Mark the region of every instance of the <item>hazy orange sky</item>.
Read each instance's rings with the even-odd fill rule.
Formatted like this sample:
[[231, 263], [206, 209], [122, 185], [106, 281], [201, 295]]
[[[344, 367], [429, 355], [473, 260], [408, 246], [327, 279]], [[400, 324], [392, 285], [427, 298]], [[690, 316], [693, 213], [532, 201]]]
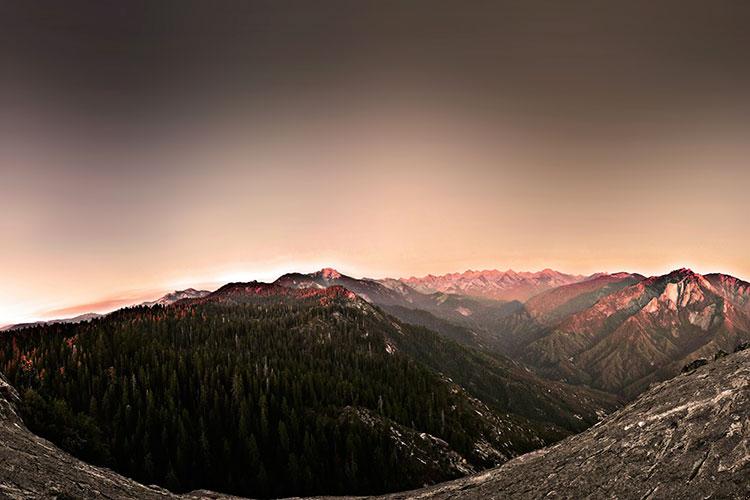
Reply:
[[35, 41], [2, 55], [14, 70], [0, 79], [0, 324], [72, 312], [71, 306], [97, 303], [101, 310], [187, 286], [216, 286], [229, 280], [272, 279], [289, 270], [310, 271], [329, 265], [356, 276], [407, 276], [487, 268], [533, 270], [549, 267], [574, 274], [624, 270], [654, 274], [685, 266], [702, 272], [719, 271], [750, 279], [747, 195], [750, 189], [748, 103], [746, 11], [738, 1], [719, 9], [691, 4], [657, 11], [646, 2], [610, 12], [587, 4], [553, 12], [514, 3], [455, 15], [458, 8], [402, 12], [397, 4], [384, 3], [375, 16], [338, 9], [328, 16], [299, 5], [293, 17], [259, 9], [252, 24], [224, 35], [227, 23], [241, 14], [217, 9], [209, 16], [162, 11], [165, 24], [141, 22], [149, 12], [112, 17], [107, 10], [81, 18], [59, 11], [42, 17], [33, 11], [5, 13], [18, 15], [6, 35]]

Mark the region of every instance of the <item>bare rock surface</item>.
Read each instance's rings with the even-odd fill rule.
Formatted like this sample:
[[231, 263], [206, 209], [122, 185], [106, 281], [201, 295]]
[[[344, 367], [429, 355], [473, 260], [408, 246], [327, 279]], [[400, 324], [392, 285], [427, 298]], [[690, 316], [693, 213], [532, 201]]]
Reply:
[[750, 349], [719, 359], [695, 370], [654, 386], [637, 400], [590, 429], [550, 447], [521, 456], [497, 468], [472, 476], [427, 488], [383, 497], [393, 500], [411, 498], [438, 499], [448, 498], [529, 499], [549, 498], [686, 499], [750, 499]]

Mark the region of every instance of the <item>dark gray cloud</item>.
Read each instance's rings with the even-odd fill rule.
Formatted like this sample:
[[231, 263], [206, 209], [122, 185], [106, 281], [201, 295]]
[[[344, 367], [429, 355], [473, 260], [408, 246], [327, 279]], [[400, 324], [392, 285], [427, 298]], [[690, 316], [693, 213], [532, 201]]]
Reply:
[[405, 86], [467, 98], [472, 104], [550, 115], [575, 113], [580, 116], [618, 118], [618, 114], [676, 107], [719, 93], [742, 94], [748, 78], [747, 51], [750, 41], [750, 7], [746, 2], [706, 1], [563, 2], [534, 0], [509, 2], [329, 2], [129, 2], [107, 1], [77, 2], [4, 2], [0, 9], [6, 78], [21, 91], [30, 87], [53, 100], [66, 102], [71, 108], [127, 115], [131, 119], [176, 108], [210, 106], [289, 94], [325, 98], [330, 93], [355, 92], [367, 85]]

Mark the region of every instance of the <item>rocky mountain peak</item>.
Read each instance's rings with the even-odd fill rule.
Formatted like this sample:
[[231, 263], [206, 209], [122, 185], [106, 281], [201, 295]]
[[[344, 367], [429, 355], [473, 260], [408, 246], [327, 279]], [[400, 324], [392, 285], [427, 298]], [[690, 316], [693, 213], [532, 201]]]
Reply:
[[333, 280], [341, 278], [342, 274], [333, 268], [327, 267], [318, 272], [323, 279], [329, 280]]

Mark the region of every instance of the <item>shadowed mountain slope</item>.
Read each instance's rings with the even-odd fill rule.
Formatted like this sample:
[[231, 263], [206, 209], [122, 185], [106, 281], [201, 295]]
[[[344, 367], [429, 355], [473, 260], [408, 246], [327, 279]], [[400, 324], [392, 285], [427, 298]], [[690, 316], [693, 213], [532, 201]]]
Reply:
[[328, 268], [308, 274], [293, 273], [282, 276], [273, 283], [286, 287], [304, 289], [324, 288], [335, 285], [346, 287], [367, 301], [377, 305], [402, 321], [430, 328], [443, 335], [469, 347], [503, 353], [509, 353], [527, 331], [538, 331], [537, 322], [526, 312], [521, 302], [515, 300], [505, 301], [445, 292], [420, 292], [400, 280], [391, 279], [375, 280], [365, 278], [359, 279], [344, 275], [333, 269]]
[[498, 468], [473, 476], [425, 489], [387, 496], [391, 500], [412, 498], [429, 499], [527, 499], [550, 498], [588, 499], [603, 498], [638, 499], [750, 499], [750, 350], [745, 350], [655, 386], [634, 402], [608, 417], [595, 427], [552, 446], [517, 458]]

